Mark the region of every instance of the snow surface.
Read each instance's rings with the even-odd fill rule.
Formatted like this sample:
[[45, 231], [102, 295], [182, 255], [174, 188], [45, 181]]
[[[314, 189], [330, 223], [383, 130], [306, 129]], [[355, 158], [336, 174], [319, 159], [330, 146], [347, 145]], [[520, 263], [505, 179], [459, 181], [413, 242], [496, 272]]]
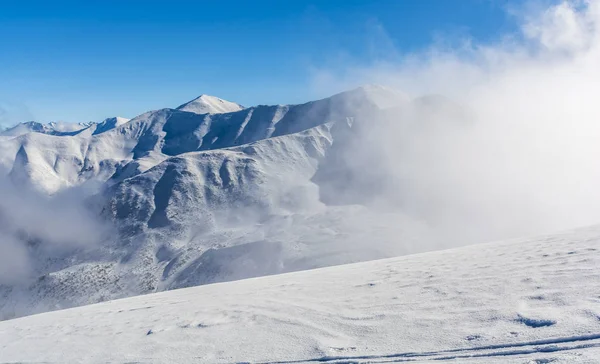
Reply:
[[148, 363], [379, 363], [402, 362], [529, 363], [597, 363], [600, 357], [600, 226], [542, 237], [478, 245], [450, 250], [183, 289], [114, 301], [0, 322], [0, 362], [89, 363], [125, 362]]

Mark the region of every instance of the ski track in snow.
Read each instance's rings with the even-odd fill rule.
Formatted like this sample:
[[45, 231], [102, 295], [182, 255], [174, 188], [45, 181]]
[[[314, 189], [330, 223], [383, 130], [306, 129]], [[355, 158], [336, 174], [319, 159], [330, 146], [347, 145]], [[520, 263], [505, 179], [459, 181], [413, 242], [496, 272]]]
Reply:
[[[487, 358], [500, 357], [521, 356], [530, 354], [551, 353], [592, 348], [600, 348], [600, 334], [587, 335], [541, 340], [509, 344], [502, 344], [468, 348], [461, 348], [428, 352], [412, 352], [378, 355], [354, 356], [329, 356], [304, 360], [278, 361], [264, 362], [259, 364], [333, 363], [337, 364], [354, 363], [380, 363], [413, 362], [416, 360], [433, 360], [437, 361], [461, 359]], [[540, 359], [538, 362], [550, 361], [555, 359]]]
[[0, 363], [7, 363], [124, 363], [260, 363], [264, 364], [331, 363], [457, 362], [480, 363], [599, 363], [600, 356], [600, 226], [544, 237], [486, 244], [382, 260], [189, 288], [130, 298], [0, 322]]

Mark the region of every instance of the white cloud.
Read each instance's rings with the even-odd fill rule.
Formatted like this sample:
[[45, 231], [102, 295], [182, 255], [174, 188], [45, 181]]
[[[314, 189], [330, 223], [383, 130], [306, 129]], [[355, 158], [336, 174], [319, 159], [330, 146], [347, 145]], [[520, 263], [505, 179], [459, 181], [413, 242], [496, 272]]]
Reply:
[[[101, 242], [111, 237], [112, 230], [108, 223], [103, 222], [83, 205], [83, 197], [75, 190], [52, 196], [45, 196], [23, 186], [16, 187], [4, 176], [0, 181], [0, 284], [12, 284], [36, 277], [38, 268], [43, 268], [47, 263], [45, 258], [66, 256], [77, 251], [90, 251], [99, 247]], [[41, 261], [41, 266], [37, 263]]]
[[[538, 233], [600, 222], [600, 166], [597, 161], [600, 150], [600, 68], [600, 41], [599, 37], [600, 1], [561, 2], [536, 13], [520, 13], [522, 37], [508, 35], [494, 44], [482, 44], [469, 40], [452, 49], [429, 49], [424, 52], [407, 55], [396, 61], [374, 61], [370, 66], [338, 65], [334, 68], [322, 68], [315, 71], [314, 84], [316, 88], [339, 89], [366, 83], [378, 83], [388, 85], [414, 95], [441, 94], [458, 103], [471, 117], [472, 124], [465, 126], [462, 114], [442, 105], [432, 104], [428, 116], [400, 113], [390, 117], [394, 123], [380, 135], [382, 142], [368, 147], [382, 150], [388, 157], [377, 160], [399, 182], [391, 188], [399, 195], [404, 209], [423, 218], [447, 240], [475, 241]], [[408, 130], [397, 126], [412, 123], [436, 122], [434, 126]]]

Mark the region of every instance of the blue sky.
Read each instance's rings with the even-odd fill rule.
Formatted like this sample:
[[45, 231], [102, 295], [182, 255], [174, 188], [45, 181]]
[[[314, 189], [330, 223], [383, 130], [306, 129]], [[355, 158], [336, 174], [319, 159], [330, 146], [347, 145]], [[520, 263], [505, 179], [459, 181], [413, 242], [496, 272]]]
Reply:
[[481, 42], [491, 41], [504, 34], [516, 31], [516, 23], [505, 10], [520, 2], [508, 0], [332, 0], [310, 1], [283, 0], [277, 1], [133, 1], [61, 1], [5, 0], [0, 2], [0, 122], [8, 123], [30, 119], [41, 121], [97, 121], [113, 115], [132, 117], [147, 110], [176, 106], [204, 92], [246, 105], [302, 102], [324, 96], [312, 86], [312, 73], [321, 67], [342, 67], [345, 62], [365, 64], [384, 57], [389, 52], [411, 53], [441, 40], [450, 41], [471, 37]]

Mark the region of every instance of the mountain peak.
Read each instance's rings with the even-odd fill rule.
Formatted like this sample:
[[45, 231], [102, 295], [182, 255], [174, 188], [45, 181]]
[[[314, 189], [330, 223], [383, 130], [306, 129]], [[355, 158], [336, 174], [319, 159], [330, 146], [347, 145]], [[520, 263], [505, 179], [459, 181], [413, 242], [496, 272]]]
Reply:
[[196, 113], [199, 114], [204, 114], [208, 113], [213, 114], [225, 113], [238, 111], [245, 108], [241, 105], [213, 96], [203, 94], [188, 102], [177, 107], [178, 110]]
[[106, 119], [99, 123], [97, 123], [96, 128], [93, 133], [94, 135], [99, 134], [117, 127], [126, 123], [131, 119], [129, 119], [117, 116], [115, 117], [111, 117]]
[[356, 88], [336, 94], [331, 98], [350, 100], [354, 100], [358, 99], [363, 100], [367, 100], [382, 109], [402, 105], [410, 101], [409, 96], [396, 90], [385, 86], [374, 84], [367, 84]]

